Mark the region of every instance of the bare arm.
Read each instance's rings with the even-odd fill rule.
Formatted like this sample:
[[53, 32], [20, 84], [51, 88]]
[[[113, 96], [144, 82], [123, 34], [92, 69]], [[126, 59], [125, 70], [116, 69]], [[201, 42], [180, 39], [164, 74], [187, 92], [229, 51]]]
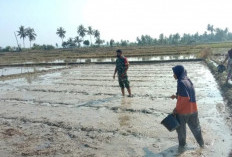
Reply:
[[117, 72], [117, 68], [115, 67], [113, 78], [114, 80], [115, 78], [115, 76]]

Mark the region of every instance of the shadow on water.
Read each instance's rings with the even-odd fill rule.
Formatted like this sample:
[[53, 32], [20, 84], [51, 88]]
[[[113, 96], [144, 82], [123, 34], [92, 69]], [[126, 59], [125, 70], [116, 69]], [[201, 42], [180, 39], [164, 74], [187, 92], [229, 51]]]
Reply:
[[[177, 144], [176, 146], [173, 146], [167, 149], [162, 151], [163, 152], [156, 153], [150, 150], [148, 149], [150, 148], [144, 147], [143, 150], [145, 154], [144, 157], [179, 157], [184, 153], [191, 150], [195, 150], [194, 149], [193, 147], [179, 148]], [[198, 153], [200, 153], [199, 151]]]

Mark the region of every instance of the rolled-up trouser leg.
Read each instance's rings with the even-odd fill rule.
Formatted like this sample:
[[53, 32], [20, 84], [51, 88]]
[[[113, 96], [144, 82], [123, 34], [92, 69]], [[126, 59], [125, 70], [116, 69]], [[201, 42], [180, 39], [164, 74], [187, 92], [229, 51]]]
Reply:
[[181, 115], [177, 115], [177, 118], [180, 124], [180, 126], [176, 129], [178, 136], [179, 146], [185, 146], [186, 144], [186, 124], [185, 117]]
[[198, 116], [198, 113], [193, 113], [195, 114], [191, 114], [188, 120], [188, 122], [187, 122], [190, 129], [199, 145], [202, 147], [204, 146], [204, 141], [202, 135], [200, 124]]

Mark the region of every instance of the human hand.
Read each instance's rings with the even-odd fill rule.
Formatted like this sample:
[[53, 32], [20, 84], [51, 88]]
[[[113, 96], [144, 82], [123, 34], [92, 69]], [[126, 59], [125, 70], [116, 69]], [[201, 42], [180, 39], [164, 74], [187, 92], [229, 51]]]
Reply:
[[176, 95], [173, 95], [169, 98], [174, 99], [176, 98]]

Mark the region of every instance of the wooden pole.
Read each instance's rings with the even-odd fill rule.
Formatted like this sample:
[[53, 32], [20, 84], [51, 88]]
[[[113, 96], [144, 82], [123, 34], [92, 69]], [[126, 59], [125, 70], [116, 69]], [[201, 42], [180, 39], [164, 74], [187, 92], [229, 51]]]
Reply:
[[22, 49], [19, 47], [19, 46], [16, 34], [15, 35], [15, 31], [14, 33], [17, 43], [19, 51]]

